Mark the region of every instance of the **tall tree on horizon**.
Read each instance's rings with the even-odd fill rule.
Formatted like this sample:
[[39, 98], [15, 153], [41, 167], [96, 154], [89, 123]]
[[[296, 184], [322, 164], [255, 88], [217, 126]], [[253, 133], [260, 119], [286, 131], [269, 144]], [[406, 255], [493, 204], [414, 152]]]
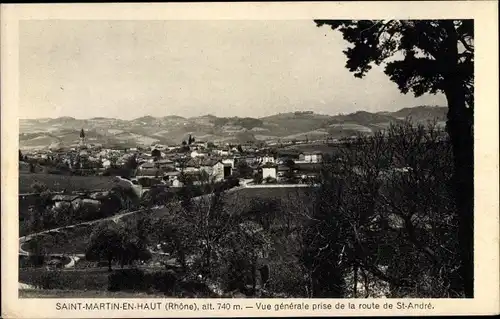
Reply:
[[434, 94], [439, 92], [445, 95], [448, 103], [447, 130], [452, 143], [454, 159], [454, 180], [453, 185], [458, 216], [460, 221], [459, 236], [462, 262], [461, 269], [464, 293], [467, 298], [472, 298], [474, 294], [473, 231], [474, 227], [474, 189], [473, 185], [474, 171], [473, 111], [474, 107], [474, 20], [313, 20], [319, 28], [325, 25], [342, 33], [344, 39], [352, 45], [344, 51], [347, 58], [346, 68], [360, 79], [375, 65], [385, 64], [385, 74], [398, 85], [399, 90], [405, 94], [411, 91], [417, 97], [427, 93]]

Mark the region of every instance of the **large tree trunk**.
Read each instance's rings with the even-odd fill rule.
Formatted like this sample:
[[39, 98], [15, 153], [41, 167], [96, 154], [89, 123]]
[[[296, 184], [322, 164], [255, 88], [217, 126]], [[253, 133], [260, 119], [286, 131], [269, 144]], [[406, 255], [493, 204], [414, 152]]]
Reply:
[[448, 113], [447, 130], [451, 139], [454, 161], [453, 189], [459, 222], [459, 240], [461, 260], [460, 273], [465, 297], [474, 298], [474, 210], [474, 150], [473, 127], [473, 105], [467, 107], [466, 102], [465, 78], [468, 74], [462, 74], [458, 65], [458, 36], [452, 20], [446, 20], [442, 22], [447, 35], [443, 43], [445, 50], [441, 62], [443, 69], [443, 87], [448, 103]]
[[447, 128], [452, 144], [454, 159], [454, 166], [453, 189], [456, 200], [457, 210], [459, 221], [460, 254], [462, 259], [461, 270], [461, 274], [463, 281], [463, 290], [467, 298], [473, 298], [474, 294], [474, 202], [474, 150], [473, 127], [473, 109], [466, 107], [464, 90], [461, 83], [457, 83], [456, 78], [447, 86], [446, 95], [449, 106]]

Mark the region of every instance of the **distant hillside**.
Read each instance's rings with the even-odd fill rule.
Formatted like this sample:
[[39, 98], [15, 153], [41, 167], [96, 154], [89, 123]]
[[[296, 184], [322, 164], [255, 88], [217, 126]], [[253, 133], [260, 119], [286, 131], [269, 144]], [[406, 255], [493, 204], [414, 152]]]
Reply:
[[431, 120], [445, 121], [447, 117], [447, 111], [448, 111], [447, 107], [437, 106], [417, 106], [419, 107], [405, 108], [401, 109], [395, 112], [389, 113], [392, 117], [402, 119], [410, 117], [412, 121], [419, 122], [423, 122]]
[[97, 117], [90, 119], [77, 119], [70, 117], [64, 117], [53, 119], [21, 119], [19, 140], [21, 149], [45, 148], [50, 146], [65, 147], [78, 144], [79, 132], [83, 128], [86, 133], [86, 138], [89, 143], [108, 145], [120, 145], [125, 147], [140, 146], [147, 146], [158, 143], [165, 144], [179, 144], [191, 135], [200, 141], [242, 143], [259, 140], [310, 140], [328, 137], [337, 138], [354, 135], [358, 133], [370, 134], [386, 127], [392, 123], [400, 122], [409, 117], [414, 122], [424, 122], [436, 120], [443, 126], [446, 119], [447, 108], [436, 106], [419, 106], [411, 108], [404, 108], [394, 112], [383, 112], [373, 113], [365, 111], [359, 111], [349, 114], [331, 115], [317, 114], [310, 111], [282, 113], [260, 118], [218, 117], [210, 114], [189, 118], [173, 115], [161, 117], [145, 116], [128, 121], [111, 118]]
[[367, 125], [381, 123], [398, 122], [399, 120], [393, 116], [376, 113], [372, 113], [364, 111], [360, 111], [345, 115], [338, 115], [331, 118], [328, 122], [330, 124], [352, 124]]

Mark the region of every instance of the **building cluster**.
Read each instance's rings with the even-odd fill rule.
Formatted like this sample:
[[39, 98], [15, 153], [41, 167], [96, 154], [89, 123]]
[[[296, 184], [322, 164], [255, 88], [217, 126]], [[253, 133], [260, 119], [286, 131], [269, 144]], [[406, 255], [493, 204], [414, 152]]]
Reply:
[[[322, 157], [321, 152], [297, 153], [284, 155], [267, 145], [263, 146], [247, 145], [218, 145], [201, 141], [197, 141], [187, 145], [153, 145], [149, 147], [142, 147], [123, 149], [110, 148], [99, 145], [86, 144], [83, 132], [80, 137], [80, 142], [77, 146], [64, 150], [37, 150], [26, 155], [33, 160], [45, 161], [74, 170], [92, 169], [98, 174], [102, 174], [111, 168], [126, 167], [133, 157], [133, 167], [134, 173], [131, 180], [135, 183], [149, 179], [153, 179], [170, 186], [177, 187], [183, 186], [185, 179], [189, 178], [196, 182], [208, 181], [219, 182], [232, 176], [258, 182], [286, 182], [290, 180], [301, 182], [307, 179], [317, 177]], [[31, 169], [24, 163], [20, 163], [20, 170], [26, 170]]]

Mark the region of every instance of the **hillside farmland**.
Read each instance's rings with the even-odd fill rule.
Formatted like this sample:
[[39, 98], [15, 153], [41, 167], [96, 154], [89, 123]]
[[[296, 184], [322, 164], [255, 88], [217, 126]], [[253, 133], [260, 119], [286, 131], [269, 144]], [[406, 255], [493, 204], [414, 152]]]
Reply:
[[19, 194], [32, 193], [31, 185], [35, 182], [39, 182], [45, 184], [50, 191], [61, 191], [65, 190], [69, 192], [74, 191], [84, 191], [93, 190], [110, 189], [115, 185], [115, 181], [114, 177], [102, 176], [69, 176], [50, 174], [35, 174], [19, 173]]

